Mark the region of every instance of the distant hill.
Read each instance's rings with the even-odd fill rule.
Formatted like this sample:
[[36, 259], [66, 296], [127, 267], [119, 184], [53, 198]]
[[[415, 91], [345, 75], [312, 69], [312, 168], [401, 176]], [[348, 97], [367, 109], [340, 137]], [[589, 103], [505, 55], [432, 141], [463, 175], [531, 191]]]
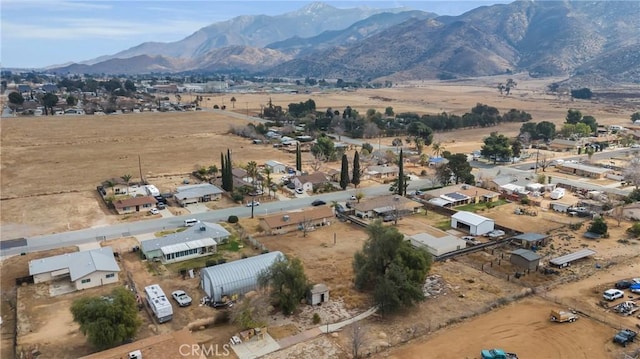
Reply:
[[55, 72], [125, 73], [202, 71], [224, 72], [235, 70], [272, 76], [362, 79], [383, 78], [397, 80], [470, 77], [502, 74], [512, 72], [526, 72], [535, 77], [570, 76], [578, 83], [595, 83], [640, 82], [640, 36], [637, 22], [640, 17], [640, 6], [634, 1], [516, 1], [509, 4], [480, 7], [459, 16], [438, 16], [420, 11], [367, 9], [338, 9], [322, 3], [315, 3], [298, 11], [278, 16], [242, 16], [203, 28], [183, 40], [171, 43], [145, 43], [112, 56], [81, 65], [73, 65], [57, 68]]

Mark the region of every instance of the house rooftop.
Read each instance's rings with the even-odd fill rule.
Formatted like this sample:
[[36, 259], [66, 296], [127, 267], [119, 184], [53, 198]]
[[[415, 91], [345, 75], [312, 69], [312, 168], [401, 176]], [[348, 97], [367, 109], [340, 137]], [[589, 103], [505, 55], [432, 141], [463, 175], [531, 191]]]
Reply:
[[586, 165], [578, 163], [565, 162], [565, 163], [558, 165], [558, 167], [578, 170], [586, 172], [601, 174], [612, 172], [612, 170], [607, 168], [598, 167]]
[[157, 201], [154, 197], [150, 196], [140, 196], [118, 200], [113, 203], [114, 207], [118, 209], [129, 207], [133, 207], [157, 203]]
[[293, 225], [297, 225], [306, 220], [317, 220], [335, 216], [331, 208], [327, 206], [320, 206], [302, 211], [281, 213], [262, 217], [259, 219], [265, 222], [269, 228], [275, 228]]
[[200, 222], [196, 225], [188, 228], [184, 231], [170, 234], [162, 237], [141, 241], [141, 246], [144, 252], [147, 252], [160, 249], [163, 251], [168, 250], [174, 246], [178, 245], [185, 250], [193, 248], [198, 248], [215, 245], [219, 242], [229, 237], [230, 233], [223, 227], [216, 223]]
[[326, 175], [322, 172], [316, 172], [311, 174], [294, 177], [302, 184], [309, 182], [313, 184], [320, 184], [324, 183], [328, 180], [327, 179]]
[[61, 270], [68, 269], [72, 281], [74, 281], [96, 271], [105, 271], [112, 272], [121, 271], [114, 257], [112, 248], [107, 246], [92, 250], [69, 253], [40, 259], [33, 260], [29, 262], [29, 274], [34, 275]]
[[366, 199], [368, 198], [363, 199], [360, 203], [356, 203], [352, 206], [356, 211], [365, 212], [371, 211], [382, 212], [393, 210], [395, 208], [399, 210], [415, 209], [424, 206], [419, 202], [397, 195], [387, 195]]
[[478, 225], [486, 221], [493, 221], [492, 219], [478, 215], [474, 213], [466, 211], [460, 211], [451, 216], [451, 217], [459, 221], [473, 225]]
[[221, 194], [225, 192], [218, 187], [211, 184], [204, 183], [202, 184], [198, 184], [182, 186], [176, 188], [177, 192], [174, 196], [179, 199], [194, 198], [202, 197], [207, 195], [216, 194]]

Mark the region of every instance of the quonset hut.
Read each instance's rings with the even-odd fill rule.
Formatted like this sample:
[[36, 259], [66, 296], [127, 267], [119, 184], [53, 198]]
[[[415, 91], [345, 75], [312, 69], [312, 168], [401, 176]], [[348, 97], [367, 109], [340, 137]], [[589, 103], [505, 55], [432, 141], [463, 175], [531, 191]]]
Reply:
[[258, 288], [258, 275], [272, 265], [276, 260], [284, 260], [285, 256], [280, 252], [276, 251], [244, 259], [205, 268], [201, 270], [200, 286], [212, 301], [221, 301], [221, 298], [225, 296], [241, 295]]

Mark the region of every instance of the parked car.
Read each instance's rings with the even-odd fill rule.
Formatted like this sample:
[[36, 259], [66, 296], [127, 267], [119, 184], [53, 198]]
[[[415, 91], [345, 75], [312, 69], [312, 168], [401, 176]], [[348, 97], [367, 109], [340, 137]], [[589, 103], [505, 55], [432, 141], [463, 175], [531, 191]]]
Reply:
[[637, 284], [640, 284], [640, 278], [633, 278], [632, 281]]
[[229, 308], [233, 307], [233, 301], [227, 300], [229, 301], [222, 301], [214, 302], [210, 305], [216, 309], [222, 309]]
[[505, 235], [505, 232], [502, 230], [494, 230], [492, 231], [487, 233], [487, 236], [490, 238], [498, 238]]
[[160, 210], [162, 210], [166, 208], [166, 204], [161, 202], [159, 202], [158, 204], [157, 202], [156, 208]]
[[255, 207], [260, 205], [260, 202], [258, 201], [251, 201], [246, 204], [246, 207]]
[[634, 331], [629, 329], [623, 329], [616, 334], [613, 339], [613, 342], [622, 345], [624, 348], [629, 343], [633, 342], [636, 336], [637, 336], [637, 332]]
[[295, 192], [299, 194], [303, 194], [304, 192], [305, 191], [301, 188], [297, 188], [296, 187]]
[[622, 280], [615, 283], [615, 288], [617, 289], [621, 289], [621, 290], [630, 288], [634, 283], [632, 280]]
[[181, 290], [177, 290], [173, 292], [172, 291], [172, 296], [174, 299], [179, 305], [179, 306], [183, 307], [191, 305], [192, 301], [191, 296], [187, 295], [185, 291]]
[[351, 201], [357, 200], [356, 196], [355, 195], [351, 195], [350, 198]]
[[339, 213], [345, 212], [345, 208], [340, 204], [336, 204], [335, 207], [335, 211]]
[[150, 214], [154, 215], [159, 214], [159, 212], [158, 208], [151, 208], [149, 211]]
[[638, 294], [640, 294], [640, 283], [634, 283], [634, 284], [630, 286], [629, 290], [633, 293]]
[[603, 293], [603, 297], [605, 300], [612, 301], [616, 299], [621, 298], [624, 296], [624, 292], [622, 290], [616, 289], [608, 289]]
[[477, 240], [476, 239], [475, 237], [471, 236], [465, 236], [461, 238], [467, 242], [467, 246], [473, 246], [481, 244], [481, 242]]
[[386, 215], [384, 216], [383, 217], [383, 222], [388, 222], [393, 221], [397, 218], [393, 215]]
[[326, 202], [322, 200], [315, 200], [310, 204], [313, 206], [321, 206], [326, 204]]

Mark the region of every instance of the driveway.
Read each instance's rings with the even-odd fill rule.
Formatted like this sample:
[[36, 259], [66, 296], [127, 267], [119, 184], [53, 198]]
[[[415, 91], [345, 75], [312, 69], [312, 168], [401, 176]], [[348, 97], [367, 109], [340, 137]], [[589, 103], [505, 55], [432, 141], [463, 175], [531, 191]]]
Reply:
[[191, 214], [204, 213], [210, 210], [208, 208], [204, 203], [197, 203], [195, 204], [191, 204], [186, 207], [185, 207]]

